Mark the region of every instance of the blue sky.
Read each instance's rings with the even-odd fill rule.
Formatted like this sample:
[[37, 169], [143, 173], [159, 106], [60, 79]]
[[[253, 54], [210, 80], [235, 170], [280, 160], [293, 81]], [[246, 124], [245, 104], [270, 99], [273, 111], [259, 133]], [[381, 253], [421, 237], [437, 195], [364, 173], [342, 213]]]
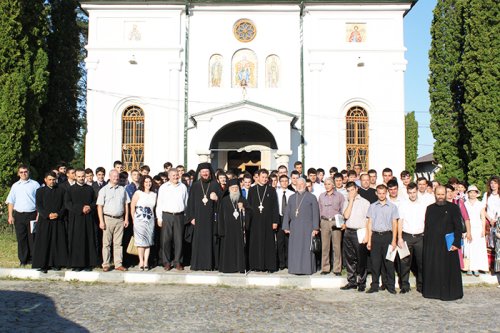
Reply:
[[434, 140], [431, 131], [429, 127], [430, 121], [429, 107], [430, 103], [428, 91], [428, 82], [427, 82], [429, 71], [428, 67], [429, 63], [428, 56], [431, 41], [430, 30], [433, 14], [432, 12], [436, 4], [437, 0], [419, 0], [409, 13], [405, 16], [404, 23], [404, 34], [405, 44], [407, 51], [405, 56], [408, 62], [407, 69], [405, 75], [405, 112], [415, 111], [416, 118], [419, 124], [419, 130], [418, 153], [419, 157], [432, 152]]

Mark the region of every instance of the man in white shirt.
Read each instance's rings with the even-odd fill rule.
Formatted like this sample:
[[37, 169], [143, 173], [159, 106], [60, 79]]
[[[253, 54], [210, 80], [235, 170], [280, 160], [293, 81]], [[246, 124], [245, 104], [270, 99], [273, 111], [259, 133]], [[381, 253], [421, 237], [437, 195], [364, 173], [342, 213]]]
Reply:
[[344, 187], [343, 181], [343, 177], [341, 173], [338, 173], [334, 174], [334, 180], [335, 190], [343, 195], [344, 195], [345, 200], [348, 200], [348, 194], [345, 188]]
[[321, 193], [325, 192], [325, 188], [323, 184], [317, 182], [317, 170], [314, 168], [309, 168], [308, 171], [308, 179], [310, 179], [312, 184], [312, 193], [318, 198]]
[[423, 249], [423, 241], [425, 221], [425, 213], [427, 208], [426, 204], [422, 203], [417, 197], [417, 185], [412, 182], [407, 186], [407, 191], [409, 199], [402, 202], [399, 210], [400, 214], [400, 218], [398, 222], [398, 245], [401, 249], [406, 241], [410, 254], [401, 260], [401, 265], [402, 285], [400, 293], [406, 293], [410, 291], [409, 277], [412, 260], [414, 256], [417, 264], [417, 291], [422, 292], [422, 271]]
[[[156, 215], [158, 220], [158, 224], [161, 229], [161, 253], [164, 269], [168, 271], [175, 265], [176, 270], [183, 270], [182, 261], [182, 247], [184, 236], [184, 219], [185, 211], [187, 206], [188, 194], [186, 186], [181, 182], [179, 182], [179, 175], [176, 169], [171, 168], [168, 173], [169, 180], [159, 188], [156, 209]], [[172, 246], [174, 249], [174, 254], [172, 257]]]
[[435, 202], [435, 197], [431, 194], [427, 192], [427, 187], [428, 183], [426, 178], [420, 176], [417, 180], [418, 191], [417, 194], [418, 200], [422, 203], [427, 207]]
[[399, 187], [398, 183], [396, 179], [393, 179], [389, 181], [387, 185], [388, 189], [388, 200], [392, 203], [399, 209], [400, 204], [405, 200], [399, 196]]
[[399, 188], [398, 196], [403, 199], [408, 199], [407, 188], [407, 187], [411, 181], [411, 176], [409, 172], [410, 171], [404, 170], [400, 173], [401, 186]]

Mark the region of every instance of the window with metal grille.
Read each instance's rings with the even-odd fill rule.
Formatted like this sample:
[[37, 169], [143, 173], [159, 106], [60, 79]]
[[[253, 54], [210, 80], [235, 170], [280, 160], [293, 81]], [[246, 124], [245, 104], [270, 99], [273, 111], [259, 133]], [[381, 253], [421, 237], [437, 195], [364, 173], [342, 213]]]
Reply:
[[123, 113], [122, 118], [122, 158], [124, 169], [128, 172], [134, 169], [138, 169], [144, 162], [144, 112], [140, 107], [132, 105], [126, 108]]
[[352, 169], [355, 164], [361, 164], [364, 171], [368, 170], [369, 166], [369, 157], [368, 118], [366, 110], [358, 106], [354, 106], [348, 110], [346, 117], [346, 165], [347, 169]]

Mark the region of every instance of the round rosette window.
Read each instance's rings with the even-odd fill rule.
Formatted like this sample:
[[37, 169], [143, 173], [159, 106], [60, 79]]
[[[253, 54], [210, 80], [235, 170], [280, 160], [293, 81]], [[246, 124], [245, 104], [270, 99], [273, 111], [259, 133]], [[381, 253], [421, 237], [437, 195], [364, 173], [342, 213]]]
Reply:
[[256, 34], [256, 28], [252, 21], [248, 19], [240, 19], [235, 23], [233, 27], [233, 31], [235, 38], [241, 42], [242, 42], [246, 43], [251, 41], [255, 38]]

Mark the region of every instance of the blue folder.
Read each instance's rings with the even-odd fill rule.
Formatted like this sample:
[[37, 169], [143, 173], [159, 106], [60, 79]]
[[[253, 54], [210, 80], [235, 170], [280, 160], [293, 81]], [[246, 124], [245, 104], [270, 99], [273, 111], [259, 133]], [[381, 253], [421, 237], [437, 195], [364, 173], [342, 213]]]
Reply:
[[[453, 232], [451, 233], [445, 234], [445, 239], [448, 251], [450, 251], [452, 244], [453, 246], [454, 241], [454, 237], [455, 237]], [[463, 246], [463, 238], [461, 241], [461, 246]]]

